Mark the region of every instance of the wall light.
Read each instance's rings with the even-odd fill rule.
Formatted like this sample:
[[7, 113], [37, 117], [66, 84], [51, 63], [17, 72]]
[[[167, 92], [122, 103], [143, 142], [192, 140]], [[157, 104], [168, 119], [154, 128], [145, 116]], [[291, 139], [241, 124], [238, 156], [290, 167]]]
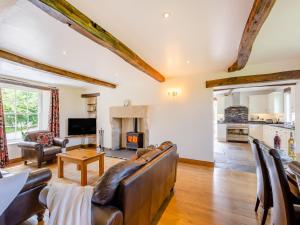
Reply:
[[164, 12], [163, 14], [163, 18], [166, 19], [170, 17], [170, 13], [168, 12]]
[[174, 97], [176, 97], [180, 95], [182, 91], [180, 88], [172, 88], [168, 89], [168, 95]]

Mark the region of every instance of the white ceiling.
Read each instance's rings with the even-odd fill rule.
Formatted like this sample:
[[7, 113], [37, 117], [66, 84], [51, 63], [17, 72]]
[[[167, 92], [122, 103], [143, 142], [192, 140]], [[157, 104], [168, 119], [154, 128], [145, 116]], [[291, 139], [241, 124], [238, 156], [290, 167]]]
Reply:
[[[186, 2], [179, 0], [154, 0], [150, 1], [132, 0], [121, 1], [113, 0], [98, 0], [90, 1], [68, 0], [74, 5], [122, 41], [160, 72], [167, 77], [189, 75], [198, 75], [202, 73], [214, 72], [226, 69], [235, 58], [244, 26], [253, 2], [253, 0], [246, 1], [234, 0], [221, 1], [217, 0], [190, 0]], [[0, 4], [0, 48], [16, 53], [35, 60], [92, 76], [119, 84], [132, 76], [135, 80], [142, 74], [106, 49], [99, 46], [43, 12], [26, 0], [2, 0]], [[162, 14], [166, 11], [172, 15], [167, 19], [163, 19]], [[11, 75], [15, 74], [15, 70], [11, 70]], [[66, 55], [61, 53], [66, 50]], [[123, 71], [128, 71], [125, 76]], [[190, 63], [186, 63], [188, 59]]]
[[[0, 59], [0, 76], [4, 76], [12, 78], [27, 79], [38, 82], [41, 82], [52, 85], [62, 85], [69, 86], [70, 84], [70, 79], [57, 76], [50, 73], [47, 73], [43, 71], [35, 70], [29, 67], [27, 67], [13, 63], [10, 62], [2, 59]], [[84, 88], [88, 85], [84, 82], [79, 81], [75, 80], [72, 80], [72, 86], [76, 87], [80, 87]]]
[[300, 38], [300, 15], [299, 11], [300, 7], [300, 0], [277, 0], [271, 12], [259, 34], [254, 44], [250, 58], [248, 64], [258, 64], [270, 62], [280, 61], [290, 59], [300, 58], [300, 46], [299, 42]]
[[[224, 1], [216, 0], [190, 0], [186, 1], [178, 0], [128, 0], [124, 1], [116, 0], [97, 0], [88, 2], [80, 0], [70, 0], [68, 1], [121, 40], [162, 73], [167, 76], [198, 75], [202, 73], [213, 72], [224, 70], [233, 62], [236, 55], [240, 39], [247, 19], [253, 3], [253, 0], [242, 1], [238, 0], [228, 0]], [[170, 16], [168, 19], [163, 19], [163, 12], [169, 12]], [[190, 60], [190, 64], [185, 63]]]
[[[226, 71], [236, 57], [244, 26], [252, 6], [254, 0], [228, 0], [224, 1], [216, 0], [191, 0], [187, 1], [177, 0], [121, 0], [67, 0], [127, 45], [147, 62], [167, 77], [177, 76], [196, 75]], [[137, 82], [142, 79], [151, 79], [106, 49], [100, 46], [46, 14], [26, 0], [0, 0], [0, 48], [48, 64], [118, 84], [125, 82], [129, 79]], [[296, 28], [300, 20], [300, 15], [297, 11], [300, 5], [300, 0], [278, 0], [268, 20], [260, 33], [253, 49], [249, 64], [254, 64], [298, 57], [300, 56], [300, 48], [297, 44], [300, 36], [300, 32]], [[14, 64], [8, 65], [8, 62], [0, 61], [0, 74], [21, 77], [37, 81], [42, 81], [54, 84], [66, 84], [76, 86], [85, 86], [86, 84], [48, 74], [41, 76], [41, 72], [27, 68], [23, 70]], [[167, 19], [163, 18], [163, 12], [169, 12], [171, 16]]]

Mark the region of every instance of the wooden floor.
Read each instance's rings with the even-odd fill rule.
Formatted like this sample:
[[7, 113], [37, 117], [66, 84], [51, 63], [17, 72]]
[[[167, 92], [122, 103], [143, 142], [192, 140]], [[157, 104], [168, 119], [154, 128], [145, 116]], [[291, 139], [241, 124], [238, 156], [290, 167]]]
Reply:
[[[235, 171], [221, 168], [211, 168], [179, 163], [178, 168], [178, 173], [177, 182], [175, 188], [175, 192], [158, 222], [159, 225], [207, 225], [211, 224], [222, 225], [248, 225], [259, 224], [261, 214], [256, 215], [254, 212], [254, 207], [256, 196], [256, 178], [255, 174], [251, 173]], [[56, 182], [79, 183], [80, 179], [79, 174], [74, 165], [66, 165], [66, 171], [65, 176], [69, 179], [58, 179], [57, 176], [56, 164], [49, 166], [53, 173], [53, 177], [51, 182]], [[89, 184], [94, 184], [97, 179], [97, 164], [91, 165], [88, 170], [90, 175], [88, 180]], [[105, 169], [121, 160], [105, 157]], [[37, 223], [35, 218], [32, 218], [23, 225], [36, 225]], [[24, 165], [19, 165], [17, 169], [24, 170]], [[39, 225], [45, 224], [41, 222]]]

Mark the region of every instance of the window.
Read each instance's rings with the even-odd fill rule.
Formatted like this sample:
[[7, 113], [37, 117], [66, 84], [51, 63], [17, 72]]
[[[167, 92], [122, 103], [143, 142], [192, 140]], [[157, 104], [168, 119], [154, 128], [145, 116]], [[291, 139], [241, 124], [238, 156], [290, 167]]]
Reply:
[[39, 114], [40, 92], [36, 91], [10, 88], [2, 88], [2, 92], [4, 108], [5, 124], [5, 128], [8, 142], [10, 141], [22, 139], [23, 133], [24, 135], [27, 131], [38, 130], [39, 128]]

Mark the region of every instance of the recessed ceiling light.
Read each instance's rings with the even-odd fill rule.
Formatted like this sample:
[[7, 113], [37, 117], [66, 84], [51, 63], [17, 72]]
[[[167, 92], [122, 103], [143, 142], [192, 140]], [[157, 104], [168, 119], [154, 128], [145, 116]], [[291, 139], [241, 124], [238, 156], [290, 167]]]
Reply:
[[166, 19], [170, 17], [170, 13], [168, 12], [164, 12], [163, 15], [164, 18]]
[[65, 55], [68, 53], [64, 50], [63, 52], [62, 50], [62, 54]]
[[189, 64], [190, 64], [190, 60], [186, 60], [186, 63]]

